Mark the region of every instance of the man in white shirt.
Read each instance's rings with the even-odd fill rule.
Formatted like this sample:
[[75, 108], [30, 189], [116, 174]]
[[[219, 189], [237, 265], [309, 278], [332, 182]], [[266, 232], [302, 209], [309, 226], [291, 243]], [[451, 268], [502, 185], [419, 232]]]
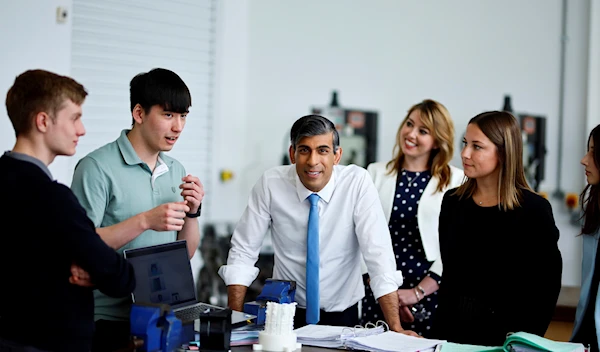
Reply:
[[[228, 288], [228, 305], [235, 310], [242, 310], [247, 288], [257, 276], [259, 270], [255, 266], [266, 231], [271, 228], [275, 260], [273, 279], [295, 280], [298, 307], [295, 318], [295, 327], [303, 326], [308, 322], [326, 325], [353, 326], [359, 322], [357, 302], [364, 296], [360, 262], [360, 254], [364, 256], [370, 276], [370, 284], [381, 306], [391, 330], [401, 331], [397, 290], [402, 283], [402, 273], [396, 271], [396, 265], [385, 217], [375, 188], [366, 170], [355, 165], [345, 166], [338, 165], [342, 154], [338, 134], [333, 123], [322, 116], [308, 115], [297, 120], [291, 128], [289, 155], [293, 165], [275, 167], [265, 172], [252, 190], [247, 207], [233, 234], [227, 263], [218, 270]], [[315, 192], [318, 196], [318, 226], [318, 280], [317, 321], [308, 318], [307, 307], [307, 266], [307, 232], [311, 232], [308, 220], [311, 204], [308, 198]]]

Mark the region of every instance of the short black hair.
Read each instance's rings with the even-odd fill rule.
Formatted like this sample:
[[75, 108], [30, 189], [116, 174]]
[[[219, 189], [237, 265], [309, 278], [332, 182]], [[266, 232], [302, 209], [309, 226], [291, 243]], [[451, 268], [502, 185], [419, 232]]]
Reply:
[[155, 68], [147, 72], [136, 75], [130, 82], [130, 106], [132, 112], [137, 104], [141, 105], [145, 112], [149, 112], [152, 106], [158, 105], [167, 111], [179, 113], [187, 113], [191, 104], [191, 95], [187, 86], [179, 76], [172, 71], [161, 68]]
[[331, 133], [333, 133], [333, 144], [334, 154], [336, 153], [339, 147], [339, 134], [333, 123], [325, 117], [318, 115], [306, 115], [297, 120], [293, 125], [290, 132], [290, 141], [293, 148], [295, 150], [298, 143], [303, 137], [309, 137]]

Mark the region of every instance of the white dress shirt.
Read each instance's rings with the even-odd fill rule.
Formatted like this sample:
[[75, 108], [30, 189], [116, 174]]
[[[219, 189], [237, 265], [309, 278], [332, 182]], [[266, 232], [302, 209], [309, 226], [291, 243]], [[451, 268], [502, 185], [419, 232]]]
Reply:
[[[362, 252], [370, 277], [370, 284], [376, 298], [395, 291], [402, 283], [402, 274], [397, 269], [386, 219], [376, 190], [367, 170], [354, 165], [347, 166], [335, 165], [329, 182], [319, 193], [319, 211], [320, 281], [320, 307], [328, 312], [343, 311], [358, 302], [364, 295], [360, 263]], [[238, 285], [249, 286], [257, 276], [259, 270], [255, 266], [264, 237], [270, 225], [275, 258], [273, 278], [296, 281], [296, 301], [300, 307], [306, 307], [306, 240], [310, 203], [307, 197], [313, 192], [304, 187], [296, 172], [295, 165], [276, 167], [266, 171], [254, 187], [249, 198], [248, 204], [233, 234], [227, 263], [218, 270], [226, 285]]]

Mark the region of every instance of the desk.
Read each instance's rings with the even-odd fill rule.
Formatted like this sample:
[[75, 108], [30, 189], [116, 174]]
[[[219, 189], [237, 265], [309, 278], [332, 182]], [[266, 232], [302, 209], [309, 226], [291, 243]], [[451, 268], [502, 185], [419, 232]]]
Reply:
[[[337, 349], [332, 349], [319, 347], [309, 346], [303, 345], [301, 351], [304, 352], [327, 352], [340, 351]], [[231, 347], [231, 352], [248, 352], [253, 351], [251, 345], [247, 346], [239, 346]]]

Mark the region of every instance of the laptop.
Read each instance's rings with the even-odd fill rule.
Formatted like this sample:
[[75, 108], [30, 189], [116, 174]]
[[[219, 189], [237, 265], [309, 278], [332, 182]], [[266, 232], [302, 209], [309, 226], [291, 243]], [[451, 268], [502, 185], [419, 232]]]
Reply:
[[[124, 250], [124, 256], [133, 266], [137, 284], [132, 296], [133, 302], [146, 303], [161, 303], [170, 305], [175, 315], [184, 323], [194, 321], [199, 318], [200, 314], [213, 311], [224, 310], [225, 308], [205, 303], [198, 302], [187, 247], [185, 239], [173, 242], [151, 246]], [[233, 327], [245, 325], [256, 316], [232, 310], [231, 318]]]

